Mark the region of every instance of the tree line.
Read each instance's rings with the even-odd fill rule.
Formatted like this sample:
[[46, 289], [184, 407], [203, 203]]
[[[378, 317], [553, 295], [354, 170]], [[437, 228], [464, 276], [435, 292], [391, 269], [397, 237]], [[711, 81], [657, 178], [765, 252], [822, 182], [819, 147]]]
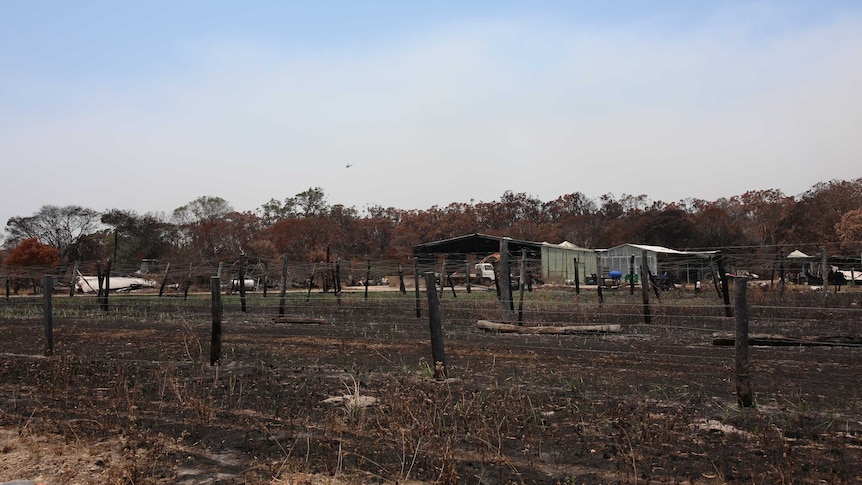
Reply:
[[528, 194], [505, 191], [498, 200], [487, 202], [455, 202], [422, 210], [408, 210], [372, 205], [360, 210], [355, 207], [329, 203], [323, 189], [317, 186], [282, 200], [272, 199], [253, 211], [236, 211], [227, 200], [217, 196], [201, 196], [167, 214], [143, 213], [115, 208], [99, 211], [78, 206], [43, 206], [33, 215], [10, 218], [6, 224], [6, 235], [0, 256], [5, 267], [68, 264], [75, 261], [110, 260], [132, 264], [147, 259], [182, 261], [227, 261], [241, 254], [271, 260], [287, 254], [291, 261], [312, 262], [333, 258], [402, 260], [410, 257], [413, 245], [477, 232], [531, 241], [570, 242], [586, 248], [607, 248], [626, 243], [659, 245], [677, 249], [747, 248], [772, 253], [805, 245], [829, 245], [830, 250], [858, 256], [862, 243], [862, 178], [817, 183], [800, 195], [790, 196], [776, 189], [750, 191], [740, 195], [711, 201], [691, 198], [675, 202], [652, 201], [646, 196], [604, 194], [595, 200], [577, 191], [546, 202]]

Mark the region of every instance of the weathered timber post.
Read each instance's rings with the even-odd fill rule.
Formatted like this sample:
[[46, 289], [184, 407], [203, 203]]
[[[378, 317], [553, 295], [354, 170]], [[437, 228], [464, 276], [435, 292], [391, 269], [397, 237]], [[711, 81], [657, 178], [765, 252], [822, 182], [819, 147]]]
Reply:
[[169, 270], [170, 270], [170, 265], [169, 261], [166, 265], [166, 267], [165, 272], [161, 283], [158, 295], [160, 297], [162, 297], [164, 292], [164, 288], [165, 288]]
[[503, 318], [504, 322], [509, 322], [513, 320], [514, 314], [514, 304], [511, 292], [511, 282], [508, 243], [507, 239], [503, 238], [500, 242], [500, 267], [499, 274], [501, 297], [501, 302]]
[[279, 316], [284, 316], [285, 312], [285, 301], [287, 285], [287, 280], [288, 258], [287, 253], [283, 254], [280, 284]]
[[78, 270], [79, 265], [78, 261], [75, 261], [74, 264], [71, 279], [69, 285], [70, 289], [69, 290], [69, 297], [73, 297], [75, 293], [75, 287], [76, 277]]
[[448, 375], [448, 368], [444, 348], [442, 325], [442, 315], [436, 289], [435, 276], [433, 272], [425, 273], [426, 290], [429, 312], [429, 322], [432, 350], [432, 361], [435, 380], [445, 380]]
[[193, 263], [189, 263], [189, 269], [185, 283], [184, 288], [184, 300], [187, 299], [189, 290], [192, 282], [192, 277]]
[[785, 287], [785, 277], [784, 258], [783, 253], [779, 253], [780, 260], [779, 261], [779, 274], [780, 272], [779, 279], [780, 290], [783, 294]]
[[518, 318], [519, 325], [523, 323], [523, 318], [524, 296], [526, 284], [525, 278], [526, 268], [526, 249], [522, 249], [520, 265], [519, 290]]
[[579, 267], [578, 258], [574, 257], [574, 279], [575, 289], [576, 295], [580, 295], [580, 288]]
[[329, 281], [330, 263], [330, 245], [327, 245], [325, 265], [323, 277], [322, 281], [322, 285], [323, 293], [328, 293], [329, 288], [328, 279]]
[[747, 301], [747, 277], [735, 276], [734, 281], [734, 294], [735, 318], [736, 324], [734, 345], [735, 351], [736, 391], [739, 406], [748, 408], [753, 406], [749, 369], [749, 317]]
[[44, 355], [49, 356], [53, 354], [53, 320], [52, 305], [53, 283], [53, 277], [50, 275], [45, 275], [42, 280], [43, 292], [43, 310], [44, 328], [45, 344]]
[[406, 289], [404, 279], [404, 275], [403, 266], [400, 262], [398, 265], [399, 285], [399, 290], [401, 294], [406, 294]]
[[648, 268], [648, 273], [647, 275], [651, 286], [658, 302], [660, 303], [660, 287], [659, 283], [655, 277]]
[[367, 300], [368, 298], [369, 284], [371, 268], [371, 262], [369, 259], [367, 262], [367, 268], [365, 282], [364, 295], [364, 299]]
[[630, 295], [634, 295], [634, 289], [635, 285], [634, 281], [635, 267], [635, 255], [630, 255], [629, 268], [629, 279]]
[[263, 286], [262, 297], [265, 298], [267, 297], [267, 293], [268, 271], [268, 262], [264, 261], [263, 264], [264, 268], [263, 281]]
[[719, 279], [719, 270], [716, 265], [715, 258], [712, 256], [710, 256], [710, 265], [712, 277], [713, 282], [715, 290], [719, 298], [722, 298], [722, 290], [720, 286]]
[[103, 292], [104, 276], [102, 270], [101, 261], [96, 261], [97, 280], [97, 284], [98, 288], [97, 293], [97, 303], [100, 308], [103, 306], [102, 300], [103, 296]]
[[341, 276], [340, 267], [341, 257], [337, 258], [335, 263], [334, 284], [334, 292], [336, 296], [337, 301], [337, 305], [341, 306]]
[[596, 257], [597, 271], [596, 279], [597, 287], [597, 293], [599, 306], [602, 306], [604, 302], [603, 299], [603, 285], [604, 281], [603, 272], [601, 266], [601, 258], [597, 253]]
[[729, 284], [726, 270], [724, 264], [724, 256], [718, 258], [717, 262], [721, 287], [721, 292], [724, 304], [726, 316], [728, 318], [733, 316], [733, 309], [730, 303]]
[[107, 313], [109, 310], [109, 304], [110, 282], [110, 276], [112, 264], [112, 259], [107, 260], [105, 275], [105, 288], [102, 303], [103, 312]]
[[5, 292], [6, 300], [9, 301], [10, 297], [11, 284], [11, 280], [8, 274], [5, 278]]
[[212, 319], [211, 342], [211, 351], [210, 356], [211, 366], [215, 365], [220, 362], [221, 356], [222, 317], [222, 310], [220, 288], [220, 277], [211, 277], [211, 307]]
[[241, 312], [246, 313], [247, 311], [246, 291], [245, 286], [245, 277], [246, 255], [242, 253], [239, 258], [239, 273], [238, 277], [239, 281], [239, 288], [241, 308]]
[[651, 283], [649, 276], [648, 255], [646, 250], [642, 250], [641, 255], [641, 272], [640, 270], [642, 292], [643, 310], [644, 324], [651, 324], [651, 317], [649, 299], [649, 286]]
[[467, 256], [465, 259], [465, 279], [466, 291], [469, 295], [471, 292], [471, 276], [470, 269], [471, 257]]
[[[416, 254], [414, 252], [414, 284], [415, 302], [415, 306], [416, 318], [420, 318], [421, 316], [420, 299], [419, 278], [418, 259]], [[436, 292], [436, 286], [435, 289]]]

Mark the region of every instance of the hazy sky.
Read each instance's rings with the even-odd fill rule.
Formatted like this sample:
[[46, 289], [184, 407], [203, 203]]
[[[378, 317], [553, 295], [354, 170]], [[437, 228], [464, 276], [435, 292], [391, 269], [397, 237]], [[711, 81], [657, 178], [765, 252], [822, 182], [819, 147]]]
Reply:
[[0, 11], [0, 229], [9, 217], [31, 215], [45, 204], [167, 212], [203, 195], [224, 197], [236, 210], [254, 210], [271, 198], [282, 199], [312, 187], [323, 187], [329, 202], [361, 208], [373, 204], [409, 209], [497, 199], [506, 191], [525, 192], [544, 201], [578, 191], [595, 198], [602, 194], [645, 194], [654, 200], [674, 201], [690, 197], [710, 200], [773, 187], [795, 196], [820, 181], [862, 177], [862, 3], [855, 1], [432, 1], [253, 1], [179, 0], [146, 2], [1, 0]]

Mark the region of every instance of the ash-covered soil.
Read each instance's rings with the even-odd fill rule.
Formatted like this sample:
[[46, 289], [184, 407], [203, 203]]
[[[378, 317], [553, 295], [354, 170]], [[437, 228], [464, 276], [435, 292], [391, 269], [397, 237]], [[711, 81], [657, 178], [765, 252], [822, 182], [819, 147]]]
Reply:
[[[862, 349], [855, 347], [754, 347], [751, 351], [751, 379], [756, 408], [740, 409], [735, 396], [734, 347], [713, 346], [711, 332], [660, 325], [623, 325], [621, 333], [580, 335], [513, 335], [485, 333], [466, 321], [444, 324], [449, 380], [434, 381], [427, 317], [417, 318], [404, 311], [382, 323], [358, 310], [353, 321], [326, 324], [276, 323], [269, 314], [225, 314], [221, 365], [210, 366], [210, 322], [205, 318], [155, 319], [56, 317], [53, 355], [45, 358], [42, 324], [38, 318], [3, 318], [0, 328], [0, 480], [27, 479], [50, 483], [252, 483], [490, 483], [857, 483], [862, 480]], [[717, 330], [732, 331], [732, 320]]]

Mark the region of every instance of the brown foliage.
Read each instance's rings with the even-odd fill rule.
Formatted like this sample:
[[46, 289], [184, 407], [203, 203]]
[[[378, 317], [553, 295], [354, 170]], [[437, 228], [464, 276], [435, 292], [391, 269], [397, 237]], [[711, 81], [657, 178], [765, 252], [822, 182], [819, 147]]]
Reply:
[[20, 268], [31, 267], [53, 267], [58, 265], [60, 261], [59, 252], [56, 248], [41, 243], [35, 238], [29, 238], [24, 240], [17, 246], [11, 250], [9, 255], [4, 262], [7, 267], [16, 267]]

